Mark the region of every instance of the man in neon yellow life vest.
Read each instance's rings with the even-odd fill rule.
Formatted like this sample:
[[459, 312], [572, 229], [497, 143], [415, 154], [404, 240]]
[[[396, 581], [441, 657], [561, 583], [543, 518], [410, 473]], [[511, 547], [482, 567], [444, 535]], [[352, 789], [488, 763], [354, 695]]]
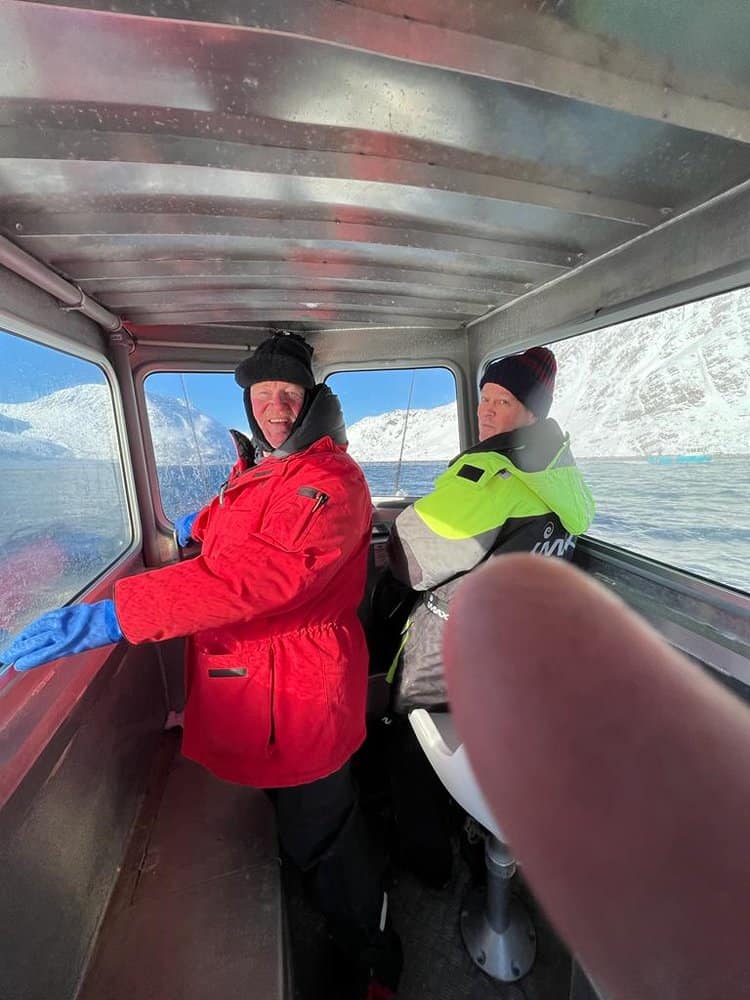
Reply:
[[396, 520], [389, 544], [390, 569], [399, 581], [419, 592], [389, 675], [394, 684], [393, 709], [387, 747], [392, 797], [402, 861], [426, 884], [438, 889], [450, 881], [453, 859], [450, 835], [452, 820], [446, 795], [415, 738], [405, 714], [414, 707], [444, 708], [448, 701], [443, 672], [442, 638], [450, 613], [451, 600], [461, 578], [489, 558], [512, 552], [530, 552], [571, 559], [577, 535], [588, 529], [595, 513], [592, 497], [572, 456], [567, 435], [547, 415], [551, 405], [557, 365], [553, 353], [542, 346], [489, 363], [481, 379], [478, 411], [479, 443], [460, 454], [437, 480], [432, 492], [404, 510]]
[[542, 346], [489, 363], [482, 376], [478, 409], [479, 443], [461, 453], [437, 480], [432, 492], [404, 510], [397, 518], [389, 547], [390, 566], [397, 579], [422, 594], [410, 617], [401, 652], [401, 670], [392, 670], [396, 681], [394, 706], [399, 713], [414, 707], [435, 707], [446, 704], [441, 645], [444, 627], [450, 613], [450, 601], [461, 577], [488, 558], [519, 550], [571, 559], [577, 536], [588, 528], [594, 516], [594, 502], [572, 455], [568, 437], [548, 414], [551, 405], [557, 366], [553, 352]]

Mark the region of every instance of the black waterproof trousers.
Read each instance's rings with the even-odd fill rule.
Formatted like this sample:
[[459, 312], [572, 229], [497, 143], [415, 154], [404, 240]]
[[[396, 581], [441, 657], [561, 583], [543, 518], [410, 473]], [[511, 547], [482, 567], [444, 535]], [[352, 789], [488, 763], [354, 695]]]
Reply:
[[384, 858], [372, 840], [359, 807], [356, 789], [348, 761], [340, 770], [327, 777], [305, 785], [269, 790], [269, 795], [275, 807], [279, 837], [284, 851], [300, 869], [308, 875], [318, 908], [326, 918], [335, 941], [344, 952], [351, 955], [364, 954], [374, 943], [378, 935], [383, 904], [383, 880]]

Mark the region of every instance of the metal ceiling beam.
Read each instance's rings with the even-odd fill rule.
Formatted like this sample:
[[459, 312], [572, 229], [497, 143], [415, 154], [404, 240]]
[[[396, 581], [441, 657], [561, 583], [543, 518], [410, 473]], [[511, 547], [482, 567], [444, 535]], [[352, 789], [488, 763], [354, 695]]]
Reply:
[[97, 260], [138, 262], [149, 258], [174, 259], [213, 257], [252, 258], [263, 260], [306, 260], [324, 262], [332, 257], [336, 260], [431, 269], [444, 267], [453, 271], [467, 273], [485, 273], [496, 270], [502, 261], [519, 268], [531, 267], [541, 276], [554, 277], [579, 262], [579, 256], [551, 247], [502, 242], [419, 230], [330, 222], [274, 222], [267, 220], [246, 220], [246, 235], [217, 235], [196, 233], [188, 235], [99, 233], [33, 237], [17, 236], [18, 243], [54, 262], [69, 274], [74, 274], [73, 262]]
[[[131, 291], [162, 291], [185, 288], [307, 288], [372, 291], [401, 294], [417, 288], [421, 297], [439, 297], [456, 296], [483, 301], [494, 301], [498, 295], [519, 295], [531, 289], [532, 282], [509, 281], [498, 277], [454, 274], [433, 270], [351, 265], [336, 262], [320, 263], [292, 262], [261, 262], [211, 259], [206, 261], [146, 261], [147, 266], [135, 267], [135, 262], [117, 265], [119, 272], [102, 265], [80, 265], [76, 270], [76, 281], [82, 288], [95, 289], [97, 294], [125, 294]], [[91, 270], [91, 277], [82, 277], [82, 269]]]
[[356, 326], [365, 329], [373, 328], [434, 329], [457, 329], [463, 325], [460, 317], [446, 317], [443, 313], [438, 317], [386, 312], [376, 314], [372, 309], [357, 310], [345, 309], [323, 310], [265, 309], [260, 311], [239, 308], [233, 309], [194, 311], [167, 314], [143, 312], [128, 318], [136, 328], [141, 325], [180, 326], [234, 323], [250, 325], [254, 323], [265, 324], [272, 328], [292, 322], [300, 324], [301, 329], [331, 324]]
[[[491, 350], [497, 352], [500, 345], [510, 350], [561, 338], [590, 329], [610, 325], [650, 311], [659, 309], [703, 295], [713, 294], [750, 282], [750, 181], [585, 265], [575, 272], [517, 299], [513, 303], [469, 324], [469, 342], [473, 365], [477, 366]], [[669, 295], [673, 302], [664, 303]]]
[[146, 213], [168, 213], [178, 209], [204, 213], [234, 212], [241, 215], [299, 217], [331, 217], [357, 223], [373, 222], [400, 226], [413, 224], [443, 232], [453, 229], [490, 239], [495, 235], [512, 233], [517, 242], [563, 244], [572, 232], [581, 250], [601, 251], [628, 239], [645, 224], [563, 211], [559, 209], [512, 200], [371, 181], [253, 173], [179, 164], [101, 162], [82, 160], [37, 160], [0, 158], [0, 174], [3, 178], [0, 212], [11, 217], [15, 213], [38, 212], [43, 206], [47, 212], [125, 211], [130, 210]]
[[[391, 368], [395, 365], [424, 364], [425, 359], [456, 360], [465, 366], [467, 350], [463, 329], [423, 324], [392, 328], [388, 323], [328, 322], [317, 323], [307, 320], [303, 323], [292, 321], [285, 322], [286, 329], [302, 332], [315, 347], [315, 367], [317, 372], [353, 362], [359, 367], [364, 363], [384, 363]], [[179, 326], [137, 325], [132, 328], [137, 340], [137, 364], [141, 366], [164, 360], [164, 347], [170, 348], [170, 360], [177, 362], [210, 359], [225, 366], [238, 362], [250, 347], [256, 346], [275, 329], [275, 325], [255, 321], [241, 324], [183, 325]]]
[[[239, 46], [248, 34], [269, 34], [353, 50], [414, 64], [434, 67], [539, 91], [633, 115], [744, 142], [750, 142], [750, 110], [747, 105], [735, 106], [697, 94], [679, 92], [671, 87], [666, 76], [663, 82], [635, 78], [608, 70], [608, 50], [602, 42], [599, 61], [590, 64], [496, 39], [467, 34], [443, 27], [328, 0], [307, 0], [303, 4], [273, 0], [257, 0], [252, 5], [240, 0], [198, 0], [177, 6], [170, 0], [131, 0], [119, 6], [129, 14], [176, 23], [182, 32], [190, 31], [192, 21], [197, 35], [202, 22], [221, 26], [224, 40], [234, 39]], [[6, 6], [18, 16], [33, 17], [33, 7], [42, 9], [46, 18], [72, 23], [72, 12], [50, 11], [51, 6], [105, 11], [114, 32], [126, 21], [122, 14], [111, 15], [111, 5], [100, 0], [56, 0], [52, 3], [34, 3], [6, 0]], [[196, 84], [186, 72], [186, 87]], [[79, 11], [78, 18], [93, 16]]]
[[355, 246], [346, 254], [338, 254], [317, 258], [311, 255], [298, 255], [291, 261], [235, 257], [222, 257], [155, 259], [110, 260], [97, 258], [93, 260], [72, 259], [68, 261], [70, 271], [82, 285], [91, 287], [98, 282], [126, 283], [152, 279], [168, 281], [173, 277], [189, 276], [210, 278], [223, 275], [252, 278], [275, 274], [292, 276], [306, 273], [339, 276], [347, 275], [378, 280], [378, 275], [393, 274], [393, 280], [427, 281], [448, 287], [463, 287], [492, 288], [502, 293], [520, 294], [556, 274], [565, 273], [567, 268], [502, 261], [485, 261], [460, 254], [431, 261], [398, 261], [399, 266], [391, 267], [388, 263], [375, 260], [371, 263], [359, 253], [359, 248]]
[[[490, 174], [437, 166], [433, 164], [373, 155], [353, 156], [347, 152], [276, 147], [154, 133], [148, 135], [58, 128], [43, 130], [21, 126], [0, 126], [0, 148], [9, 160], [39, 160], [39, 173], [47, 173], [52, 161], [84, 161], [96, 163], [100, 172], [108, 162], [129, 163], [155, 173], [154, 167], [168, 181], [171, 176], [179, 182], [187, 167], [200, 167], [211, 171], [206, 188], [229, 197], [238, 175], [244, 178], [245, 191], [252, 191], [253, 200], [278, 199], [278, 178], [298, 179], [304, 182], [327, 181], [342, 189], [343, 198], [334, 200], [339, 204], [353, 203], [365, 210], [373, 208], [375, 202], [386, 198], [389, 187], [425, 190], [433, 201], [440, 192], [550, 209], [567, 214], [649, 227], [663, 220], [659, 208], [577, 190]], [[227, 171], [224, 184], [221, 177], [217, 170]], [[310, 190], [307, 197], [319, 201]]]
[[[549, 266], [558, 273], [576, 265], [584, 255], [573, 242], [568, 246], [526, 243], [444, 232], [404, 224], [395, 226], [330, 219], [262, 218], [236, 214], [230, 215], [121, 212], [98, 213], [93, 211], [85, 213], [67, 212], [60, 214], [13, 215], [14, 238], [27, 245], [68, 246], [83, 250], [96, 243], [97, 238], [136, 238], [138, 245], [148, 247], [150, 240], [192, 243], [201, 251], [200, 259], [211, 258], [212, 238], [235, 240], [235, 249], [241, 249], [241, 241], [286, 240], [376, 244], [482, 257]], [[405, 266], [420, 267], [415, 257], [414, 262]], [[98, 249], [95, 253], [97, 260], [103, 256]]]
[[[130, 328], [137, 334], [139, 351], [147, 351], [153, 343], [173, 343], [185, 339], [195, 344], [204, 346], [208, 349], [214, 349], [219, 339], [226, 344], [256, 346], [272, 331], [278, 328], [278, 324], [270, 324], [261, 320], [250, 320], [241, 322], [225, 322], [206, 324], [169, 325], [155, 324], [132, 324]], [[403, 334], [403, 328], [391, 328], [387, 322], [335, 321], [331, 320], [318, 322], [306, 318], [305, 322], [287, 321], [286, 328], [305, 332], [321, 330], [368, 334], [375, 330], [390, 330], [396, 336]], [[425, 330], [448, 329], [430, 324], [409, 325], [409, 330]], [[454, 338], [465, 345], [465, 339], [461, 327], [451, 327]]]
[[467, 290], [447, 289], [427, 284], [378, 282], [372, 281], [277, 279], [254, 279], [251, 283], [237, 278], [224, 280], [214, 279], [200, 283], [187, 279], [180, 283], [165, 284], [157, 281], [149, 288], [113, 285], [109, 288], [97, 287], [97, 297], [113, 309], [127, 309], [164, 302], [170, 305], [189, 306], [197, 295], [219, 305], [236, 296], [237, 300], [264, 303], [285, 302], [293, 298], [302, 301], [343, 297], [351, 302], [369, 294], [373, 301], [402, 303], [408, 299], [425, 302], [442, 303], [445, 308], [452, 308], [459, 303], [471, 308], [466, 311], [481, 313], [503, 301], [512, 300], [516, 295], [485, 291], [470, 297]]
[[425, 314], [475, 316], [488, 311], [488, 303], [447, 299], [422, 298], [407, 293], [399, 296], [345, 291], [324, 291], [317, 289], [284, 290], [214, 289], [193, 288], [169, 292], [135, 292], [106, 297], [106, 301], [110, 308], [118, 308], [130, 315], [144, 310], [168, 312], [240, 306], [256, 309], [274, 309], [286, 307], [317, 309], [356, 308], [379, 310], [395, 309], [403, 313], [413, 310], [424, 310]]

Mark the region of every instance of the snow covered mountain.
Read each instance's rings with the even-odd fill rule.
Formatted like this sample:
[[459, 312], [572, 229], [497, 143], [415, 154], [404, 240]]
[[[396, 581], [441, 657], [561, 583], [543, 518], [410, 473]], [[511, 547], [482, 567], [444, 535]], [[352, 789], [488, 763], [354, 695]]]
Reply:
[[430, 409], [414, 409], [409, 412], [405, 438], [404, 427], [405, 410], [396, 410], [364, 418], [347, 428], [350, 454], [359, 461], [398, 461], [404, 440], [403, 461], [431, 461], [447, 459], [458, 453], [459, 445], [456, 403], [450, 403]]
[[581, 457], [703, 453], [718, 454], [747, 454], [750, 450], [750, 292], [718, 296], [554, 346], [559, 366], [554, 403], [551, 414], [570, 435], [575, 454]]
[[234, 446], [227, 428], [218, 421], [193, 407], [188, 410], [185, 400], [149, 393], [148, 398], [149, 421], [160, 464], [177, 465], [201, 462], [205, 464], [232, 464], [236, 458]]
[[37, 458], [53, 458], [70, 457], [92, 459], [109, 458], [117, 453], [117, 444], [111, 412], [110, 391], [105, 385], [86, 384], [62, 389], [30, 402], [0, 404], [0, 450], [5, 454]]
[[[661, 454], [747, 454], [750, 450], [750, 292], [724, 295], [628, 323], [626, 336], [622, 325], [554, 346], [559, 368], [552, 415], [569, 434], [577, 457], [618, 457]], [[101, 384], [87, 384], [55, 391], [30, 403], [0, 403], [0, 458], [52, 459], [66, 457], [109, 460], [118, 453], [108, 388]], [[366, 417], [349, 426], [350, 453], [361, 462], [397, 461], [403, 444], [404, 461], [442, 461], [453, 457], [459, 449], [455, 403], [410, 411], [404, 438], [404, 409]], [[149, 394], [149, 419], [160, 465], [224, 464], [233, 462], [234, 451], [227, 429], [211, 417], [185, 404], [184, 400]]]
[[[622, 335], [625, 324], [553, 346], [559, 364], [555, 399], [551, 414], [569, 434], [577, 457], [618, 457], [665, 454], [747, 454], [750, 450], [750, 293], [721, 296], [628, 323], [627, 336]], [[455, 405], [410, 411], [404, 449], [404, 460], [447, 460], [458, 452]], [[349, 426], [350, 453], [360, 461], [391, 461], [399, 459], [405, 410], [397, 410], [375, 417], [369, 416]]]
[[[83, 384], [75, 387], [62, 389], [30, 402], [0, 404], [0, 456], [51, 459], [64, 457], [95, 460], [112, 459], [118, 451], [108, 386], [101, 384]], [[189, 415], [185, 401], [150, 394], [148, 401], [150, 423], [160, 465], [176, 465], [201, 461], [206, 464], [233, 462], [234, 451], [227, 429], [217, 421], [193, 408]], [[198, 446], [200, 450], [200, 460], [196, 453]]]

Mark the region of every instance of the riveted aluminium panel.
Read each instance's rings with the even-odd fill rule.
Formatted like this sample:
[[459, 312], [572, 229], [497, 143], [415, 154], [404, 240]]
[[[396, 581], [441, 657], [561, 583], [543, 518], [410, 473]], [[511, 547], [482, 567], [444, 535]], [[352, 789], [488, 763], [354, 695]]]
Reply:
[[[750, 173], [750, 84], [736, 41], [749, 35], [750, 9], [727, 0], [695, 16], [707, 29], [697, 35], [672, 6], [650, 0], [628, 6], [571, 1], [534, 10], [476, 0], [470, 5], [421, 0], [407, 8], [397, 0], [197, 2], [177, 7], [168, 0], [36, 3], [4, 2], [0, 51], [0, 226], [12, 239], [130, 319], [141, 340], [152, 325], [211, 330], [229, 322], [255, 328], [267, 306], [269, 324], [294, 323], [313, 332], [362, 319], [407, 332], [415, 318], [433, 324], [432, 302], [455, 300], [448, 325], [460, 327], [619, 246], [744, 181]], [[175, 278], [190, 275], [189, 293], [202, 303], [195, 313]], [[211, 260], [209, 272], [195, 272], [194, 263]]]

